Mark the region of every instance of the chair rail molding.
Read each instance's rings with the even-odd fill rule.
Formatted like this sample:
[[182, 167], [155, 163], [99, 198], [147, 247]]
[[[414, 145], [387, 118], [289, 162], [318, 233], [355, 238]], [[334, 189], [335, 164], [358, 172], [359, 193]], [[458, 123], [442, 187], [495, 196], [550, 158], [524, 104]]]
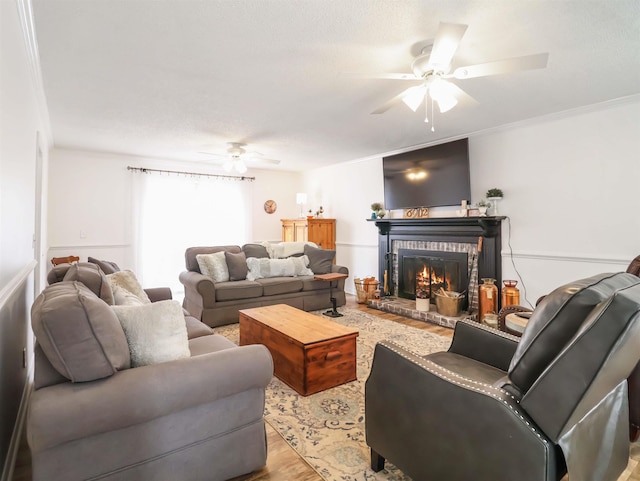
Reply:
[[37, 261], [34, 259], [27, 263], [7, 284], [0, 292], [0, 309], [4, 308], [4, 307], [7, 302], [23, 284], [34, 270], [37, 265]]
[[626, 268], [634, 255], [628, 257], [608, 256], [591, 256], [583, 254], [555, 253], [527, 251], [513, 251], [503, 250], [500, 255], [504, 258], [514, 258], [538, 260], [549, 261], [563, 261], [585, 263], [616, 264], [620, 264]]

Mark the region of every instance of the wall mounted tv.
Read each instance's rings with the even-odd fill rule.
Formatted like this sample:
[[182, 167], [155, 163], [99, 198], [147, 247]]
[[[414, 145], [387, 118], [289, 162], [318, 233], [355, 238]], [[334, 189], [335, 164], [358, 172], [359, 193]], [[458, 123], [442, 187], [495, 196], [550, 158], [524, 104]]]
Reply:
[[384, 196], [385, 208], [390, 210], [417, 207], [430, 207], [459, 205], [462, 200], [470, 201], [470, 178], [468, 148], [468, 138], [458, 140], [383, 158]]

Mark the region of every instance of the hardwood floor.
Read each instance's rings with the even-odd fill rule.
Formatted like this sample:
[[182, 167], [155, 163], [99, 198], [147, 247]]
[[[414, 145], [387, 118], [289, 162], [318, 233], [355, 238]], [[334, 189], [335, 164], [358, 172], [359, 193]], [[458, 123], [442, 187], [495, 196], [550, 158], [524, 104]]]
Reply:
[[[295, 452], [273, 428], [267, 424], [268, 454], [267, 465], [262, 469], [250, 474], [234, 478], [233, 481], [323, 481], [321, 477]], [[361, 310], [389, 320], [421, 329], [443, 336], [451, 337], [453, 333], [451, 329], [368, 308], [364, 305], [358, 304], [355, 296], [347, 295], [347, 307]], [[31, 460], [29, 450], [23, 434], [14, 474], [13, 481], [32, 481], [31, 474]], [[626, 481], [640, 481], [640, 445], [636, 443], [631, 447], [631, 461], [628, 470], [620, 479]], [[569, 478], [564, 477], [563, 481]]]

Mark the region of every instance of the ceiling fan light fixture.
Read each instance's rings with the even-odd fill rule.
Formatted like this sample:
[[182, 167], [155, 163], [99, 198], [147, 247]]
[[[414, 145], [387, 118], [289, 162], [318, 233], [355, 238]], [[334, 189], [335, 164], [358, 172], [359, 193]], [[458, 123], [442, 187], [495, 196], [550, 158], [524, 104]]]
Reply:
[[241, 159], [237, 159], [234, 163], [235, 165], [235, 169], [238, 173], [243, 174], [247, 171], [247, 168], [243, 161]]
[[438, 102], [438, 106], [441, 113], [447, 112], [457, 105], [458, 102], [453, 92], [452, 84], [444, 80], [439, 77], [435, 77], [432, 82], [429, 88], [429, 93], [434, 101]]
[[422, 102], [424, 98], [427, 91], [426, 85], [417, 86], [411, 87], [403, 97], [402, 100], [411, 110], [415, 112], [418, 108]]

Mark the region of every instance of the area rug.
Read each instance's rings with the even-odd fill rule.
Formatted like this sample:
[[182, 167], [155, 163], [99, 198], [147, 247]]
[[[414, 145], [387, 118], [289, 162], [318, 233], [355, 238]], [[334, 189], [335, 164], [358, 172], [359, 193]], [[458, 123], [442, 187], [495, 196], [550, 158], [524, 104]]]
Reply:
[[[376, 343], [383, 340], [390, 340], [417, 353], [423, 354], [448, 349], [451, 339], [380, 318], [354, 309], [340, 308], [345, 317], [331, 319], [339, 323], [359, 330], [357, 341], [357, 380], [307, 397], [301, 396], [281, 381], [274, 377], [267, 389], [265, 415], [267, 421], [326, 481], [411, 481], [402, 472], [389, 463], [385, 464], [385, 469], [377, 474], [369, 468], [369, 451], [365, 439], [364, 404], [364, 386], [370, 370]], [[238, 344], [238, 324], [216, 328], [215, 332]]]

